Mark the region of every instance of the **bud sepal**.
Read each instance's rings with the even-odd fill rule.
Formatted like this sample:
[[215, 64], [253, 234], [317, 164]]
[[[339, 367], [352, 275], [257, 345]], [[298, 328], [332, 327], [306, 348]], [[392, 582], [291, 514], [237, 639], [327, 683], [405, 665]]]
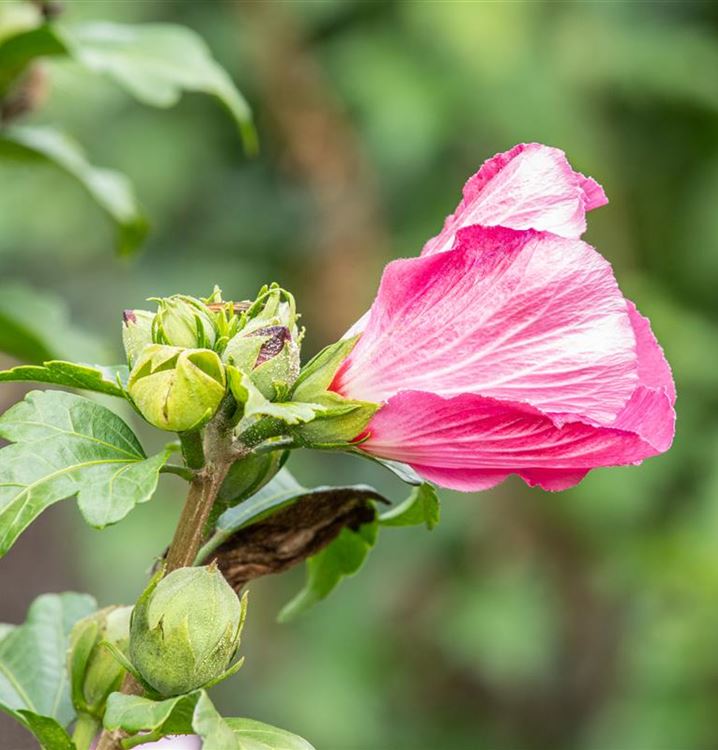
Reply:
[[329, 390], [337, 372], [356, 344], [360, 336], [340, 340], [322, 350], [303, 368], [292, 392], [292, 399], [299, 402], [310, 401], [321, 406], [314, 420], [306, 424], [299, 425], [291, 430], [295, 440], [301, 446], [318, 449], [345, 449], [356, 445], [361, 442], [361, 437], [371, 418], [382, 405], [377, 403], [346, 398], [333, 391]]
[[68, 670], [70, 675], [71, 693], [73, 704], [78, 712], [101, 719], [108, 696], [119, 688], [125, 673], [124, 666], [116, 660], [106, 647], [108, 644], [114, 650], [124, 654], [129, 644], [129, 623], [132, 607], [109, 607], [92, 614], [76, 623], [71, 633], [68, 655]]

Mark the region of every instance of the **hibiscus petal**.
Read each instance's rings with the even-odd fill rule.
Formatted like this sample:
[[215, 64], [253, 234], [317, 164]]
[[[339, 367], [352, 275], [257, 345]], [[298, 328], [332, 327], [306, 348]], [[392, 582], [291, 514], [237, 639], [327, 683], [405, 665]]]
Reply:
[[442, 232], [425, 244], [422, 254], [426, 255], [451, 250], [458, 229], [472, 225], [501, 226], [520, 230], [527, 229], [546, 231], [568, 238], [579, 238], [586, 230], [585, 211], [607, 204], [607, 200], [602, 188], [597, 182], [572, 169], [563, 151], [536, 143], [518, 145], [509, 151], [498, 154], [484, 163], [477, 173], [468, 180], [463, 189], [463, 198], [455, 212], [446, 219]]
[[663, 452], [672, 444], [675, 431], [675, 414], [674, 405], [676, 397], [675, 386], [670, 368], [662, 350], [651, 330], [649, 321], [638, 312], [633, 302], [627, 300], [627, 306], [637, 344], [639, 385], [623, 409], [618, 415], [612, 425], [617, 428], [632, 430], [649, 440]]
[[453, 251], [388, 264], [364, 333], [335, 378], [333, 389], [349, 397], [380, 402], [403, 390], [423, 390], [446, 396], [470, 393], [530, 404], [547, 413], [564, 414], [568, 422], [575, 416], [609, 426], [629, 400], [638, 383], [636, 339], [626, 303], [617, 286], [609, 263], [587, 244], [544, 233], [497, 228], [473, 227], [461, 231]]
[[497, 484], [511, 473], [516, 473], [532, 486], [537, 484], [549, 490], [565, 489], [579, 482], [591, 468], [641, 463], [644, 458], [660, 453], [664, 447], [652, 443], [638, 431], [602, 427], [575, 421], [558, 426], [549, 416], [526, 404], [504, 401], [468, 394], [447, 398], [421, 391], [405, 391], [394, 396], [375, 414], [368, 427], [368, 436], [360, 448], [373, 455], [410, 464], [420, 475], [443, 486], [466, 491], [486, 489]]

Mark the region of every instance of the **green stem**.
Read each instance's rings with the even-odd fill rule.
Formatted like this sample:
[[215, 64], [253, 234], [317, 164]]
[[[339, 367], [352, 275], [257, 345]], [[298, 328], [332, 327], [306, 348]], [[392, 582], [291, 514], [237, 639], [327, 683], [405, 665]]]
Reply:
[[173, 474], [189, 481], [191, 481], [195, 473], [190, 469], [186, 467], [173, 464], [167, 464], [160, 468], [160, 473], [167, 474]]
[[183, 456], [188, 467], [195, 470], [201, 469], [205, 463], [205, 458], [202, 433], [198, 431], [179, 433]]
[[80, 713], [76, 722], [72, 737], [73, 742], [78, 750], [89, 750], [92, 743], [99, 732], [101, 727], [100, 721], [91, 715], [84, 713]]

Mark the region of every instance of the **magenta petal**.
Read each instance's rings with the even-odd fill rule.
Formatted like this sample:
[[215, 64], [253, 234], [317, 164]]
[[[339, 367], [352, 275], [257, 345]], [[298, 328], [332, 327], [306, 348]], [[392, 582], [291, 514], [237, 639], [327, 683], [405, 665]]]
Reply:
[[536, 143], [518, 145], [509, 151], [498, 154], [485, 162], [476, 174], [468, 180], [463, 189], [463, 197], [455, 212], [447, 218], [442, 232], [425, 244], [422, 254], [427, 255], [449, 250], [453, 245], [456, 234], [461, 228], [474, 225], [501, 226], [519, 230], [530, 229], [549, 232], [568, 238], [579, 238], [586, 229], [585, 212], [608, 203], [606, 197], [599, 183], [572, 169], [563, 151]]
[[380, 402], [403, 390], [422, 390], [448, 397], [468, 393], [530, 404], [544, 412], [611, 425], [639, 383], [634, 329], [624, 299], [616, 283], [609, 263], [585, 243], [548, 234], [499, 228], [471, 227], [460, 232], [456, 247], [451, 252], [392, 262], [386, 269], [364, 333], [334, 381], [333, 388], [346, 396]]
[[557, 426], [554, 420], [528, 405], [497, 400], [469, 394], [446, 398], [428, 392], [406, 391], [391, 398], [370, 421], [368, 439], [362, 443], [362, 449], [376, 456], [409, 463], [422, 476], [443, 486], [465, 491], [486, 489], [498, 483], [511, 473], [518, 474], [529, 484], [552, 490], [565, 489], [577, 483], [591, 468], [639, 463], [645, 458], [661, 452], [661, 448], [649, 443], [638, 431], [600, 427], [576, 421]]
[[507, 471], [501, 472], [486, 471], [478, 469], [451, 469], [416, 465], [412, 467], [425, 479], [443, 487], [459, 491], [468, 492], [483, 491], [494, 487], [502, 482], [512, 473], [518, 474], [530, 487], [538, 486], [545, 490], [552, 491], [559, 491], [571, 488], [580, 482], [590, 469], [570, 470], [533, 469], [525, 469], [514, 472]]
[[674, 407], [676, 392], [672, 374], [663, 352], [651, 330], [649, 321], [638, 312], [634, 304], [628, 300], [627, 305], [636, 340], [638, 363], [639, 384], [626, 405], [612, 424], [613, 427], [635, 431], [662, 452], [668, 449], [672, 443], [675, 431], [675, 412]]

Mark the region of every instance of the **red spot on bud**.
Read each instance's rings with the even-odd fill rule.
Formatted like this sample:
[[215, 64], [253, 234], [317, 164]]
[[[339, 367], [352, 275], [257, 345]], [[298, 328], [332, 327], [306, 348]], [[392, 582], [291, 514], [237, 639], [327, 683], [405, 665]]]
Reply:
[[269, 336], [270, 338], [264, 342], [259, 352], [255, 365], [256, 367], [273, 358], [281, 352], [286, 342], [291, 340], [291, 334], [288, 328], [284, 326], [271, 326], [263, 328], [257, 330], [253, 335], [262, 336]]

